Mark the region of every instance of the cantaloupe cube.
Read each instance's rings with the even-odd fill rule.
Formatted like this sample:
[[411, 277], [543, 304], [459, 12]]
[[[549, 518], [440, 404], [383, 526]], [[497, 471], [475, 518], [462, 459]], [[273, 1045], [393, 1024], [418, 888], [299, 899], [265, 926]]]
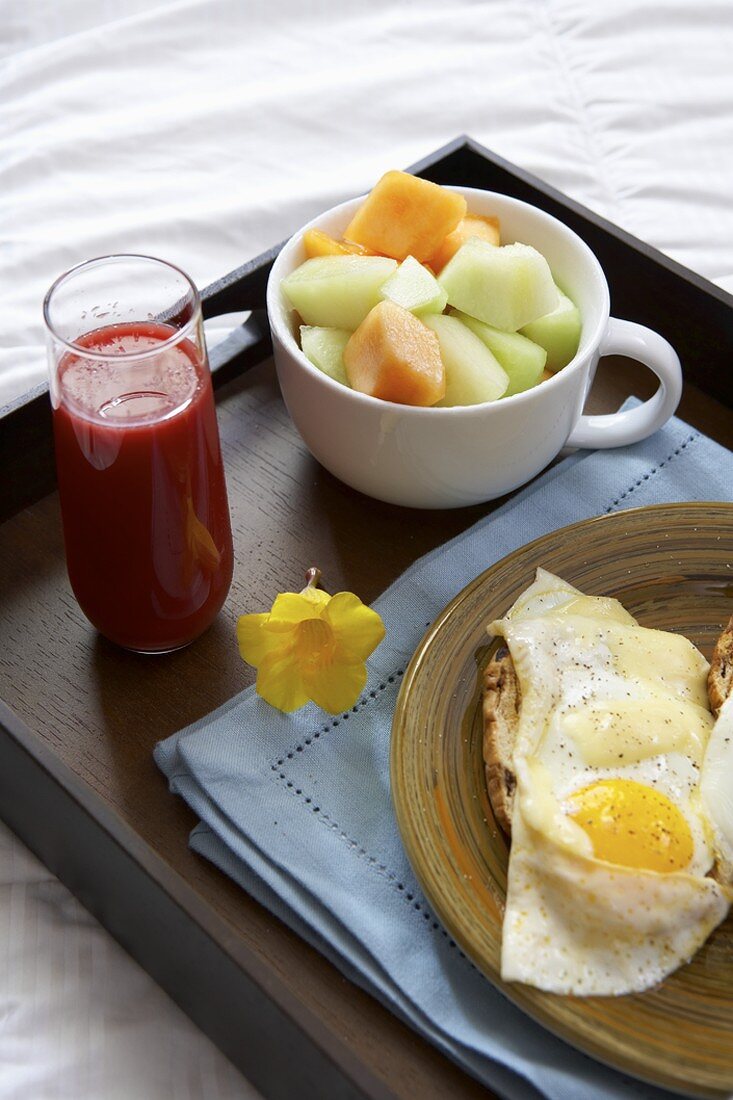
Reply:
[[301, 347], [306, 357], [320, 370], [336, 381], [344, 385], [349, 386], [343, 363], [343, 352], [352, 334], [349, 330], [304, 325], [300, 327]]
[[449, 304], [462, 312], [505, 331], [515, 331], [556, 308], [558, 304], [558, 293], [547, 261], [533, 246], [517, 243], [496, 247], [478, 238], [472, 238], [462, 246], [438, 276], [439, 283], [447, 291]]
[[382, 296], [418, 315], [426, 313], [441, 313], [447, 304], [447, 295], [431, 272], [411, 256], [408, 256], [393, 274], [386, 280], [381, 289]]
[[344, 237], [361, 244], [376, 252], [402, 260], [411, 255], [420, 261], [427, 260], [434, 254], [445, 237], [455, 229], [466, 213], [466, 202], [464, 198], [440, 186], [400, 171], [390, 171], [383, 176], [371, 191], [345, 231]]
[[416, 316], [389, 300], [384, 300], [371, 311], [347, 343], [344, 353], [344, 364], [350, 385], [356, 390], [387, 401], [411, 405], [431, 405], [442, 398], [445, 392], [445, 374], [437, 337]]
[[447, 235], [430, 261], [430, 266], [438, 274], [464, 243], [473, 237], [478, 237], [495, 246], [500, 246], [500, 223], [498, 217], [467, 214], [462, 220], [454, 231]]
[[335, 238], [321, 230], [313, 228], [306, 231], [303, 236], [303, 243], [307, 258], [329, 255], [347, 255], [351, 254], [362, 255], [369, 255], [374, 254], [364, 246], [351, 241]]
[[397, 267], [396, 261], [390, 257], [339, 255], [315, 257], [306, 261], [284, 278], [281, 285], [283, 291], [304, 322], [309, 325], [355, 330], [373, 307], [381, 300], [380, 288]]

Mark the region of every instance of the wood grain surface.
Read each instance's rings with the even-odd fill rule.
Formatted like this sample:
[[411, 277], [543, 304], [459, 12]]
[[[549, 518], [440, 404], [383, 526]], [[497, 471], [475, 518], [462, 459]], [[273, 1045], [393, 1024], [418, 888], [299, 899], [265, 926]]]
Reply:
[[[187, 849], [187, 835], [195, 820], [180, 799], [172, 798], [150, 755], [155, 742], [209, 712], [251, 682], [253, 673], [238, 658], [234, 628], [239, 613], [265, 609], [278, 591], [299, 588], [307, 566], [318, 564], [328, 590], [350, 589], [369, 602], [419, 556], [471, 525], [492, 506], [448, 512], [412, 512], [367, 499], [333, 479], [308, 454], [292, 426], [280, 399], [270, 361], [220, 390], [218, 407], [233, 522], [236, 564], [231, 594], [215, 625], [190, 648], [164, 658], [139, 657], [119, 650], [94, 633], [78, 608], [66, 579], [57, 495], [49, 495], [0, 525], [0, 694], [46, 745], [164, 860], [231, 930], [232, 952], [243, 951], [258, 962], [261, 984], [285, 989], [320, 1033], [331, 1037], [333, 1058], [358, 1059], [382, 1087], [381, 1096], [485, 1098], [485, 1091], [358, 989], [215, 869]], [[589, 411], [610, 411], [631, 390], [646, 395], [649, 373], [623, 361], [606, 362], [599, 374]], [[731, 411], [689, 386], [680, 413], [727, 446], [733, 446]]]

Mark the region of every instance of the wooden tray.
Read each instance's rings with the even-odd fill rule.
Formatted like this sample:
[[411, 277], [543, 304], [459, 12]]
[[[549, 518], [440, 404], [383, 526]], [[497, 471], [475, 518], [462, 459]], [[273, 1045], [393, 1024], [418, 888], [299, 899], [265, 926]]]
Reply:
[[[310, 458], [287, 416], [277, 390], [261, 306], [275, 248], [203, 291], [205, 317], [253, 309], [252, 318], [212, 353], [237, 559], [231, 595], [213, 628], [191, 648], [158, 661], [121, 652], [94, 634], [76, 605], [66, 578], [53, 466], [48, 398], [44, 386], [0, 411], [0, 734], [0, 815], [267, 1097], [390, 1098], [484, 1098], [488, 1093], [336, 970], [186, 845], [194, 818], [180, 799], [172, 798], [150, 755], [155, 742], [212, 710], [252, 681], [236, 650], [234, 627], [238, 614], [266, 606], [277, 591], [300, 585], [304, 569], [317, 562], [330, 590], [351, 589], [369, 602], [415, 559], [472, 524], [489, 506], [446, 512], [411, 512], [365, 498], [333, 479]], [[733, 391], [727, 359], [733, 336], [733, 298], [465, 138], [460, 138], [412, 169], [436, 182], [489, 188], [525, 199], [562, 218], [586, 239], [607, 271], [615, 314], [646, 323], [664, 333], [680, 351], [687, 379], [680, 415], [725, 445], [733, 448]], [[600, 369], [589, 410], [610, 411], [628, 392], [649, 395], [649, 372], [616, 359]], [[381, 554], [368, 553], [377, 537]]]

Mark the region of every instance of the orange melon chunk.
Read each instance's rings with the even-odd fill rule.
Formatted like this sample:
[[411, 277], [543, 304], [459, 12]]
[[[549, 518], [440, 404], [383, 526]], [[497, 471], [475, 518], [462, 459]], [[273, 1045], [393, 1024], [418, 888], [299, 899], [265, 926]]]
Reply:
[[329, 255], [347, 255], [351, 254], [364, 255], [372, 255], [371, 250], [355, 242], [334, 238], [320, 229], [308, 229], [303, 236], [303, 242], [307, 258]]
[[375, 251], [400, 260], [410, 255], [421, 261], [429, 259], [436, 251], [445, 237], [455, 229], [466, 213], [466, 201], [460, 196], [442, 187], [400, 171], [389, 171], [379, 180], [355, 215], [346, 230], [344, 236]]
[[496, 246], [500, 246], [500, 225], [498, 217], [467, 214], [453, 231], [446, 236], [435, 253], [430, 259], [430, 265], [437, 275], [464, 243], [472, 237], [478, 237]]
[[342, 357], [349, 382], [353, 389], [387, 401], [411, 405], [431, 406], [445, 395], [445, 373], [437, 337], [414, 314], [386, 299], [373, 308], [348, 341]]

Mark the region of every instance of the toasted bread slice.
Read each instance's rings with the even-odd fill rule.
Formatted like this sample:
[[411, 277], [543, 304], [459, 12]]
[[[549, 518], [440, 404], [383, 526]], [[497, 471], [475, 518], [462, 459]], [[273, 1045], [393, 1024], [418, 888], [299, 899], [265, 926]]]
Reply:
[[719, 638], [714, 651], [708, 678], [708, 693], [710, 704], [713, 714], [717, 716], [722, 705], [733, 690], [733, 616], [724, 631]]
[[503, 645], [487, 665], [484, 676], [483, 711], [484, 728], [483, 741], [483, 754], [488, 794], [497, 821], [507, 834], [511, 833], [512, 811], [516, 779], [512, 763], [521, 703], [520, 686], [509, 651]]

